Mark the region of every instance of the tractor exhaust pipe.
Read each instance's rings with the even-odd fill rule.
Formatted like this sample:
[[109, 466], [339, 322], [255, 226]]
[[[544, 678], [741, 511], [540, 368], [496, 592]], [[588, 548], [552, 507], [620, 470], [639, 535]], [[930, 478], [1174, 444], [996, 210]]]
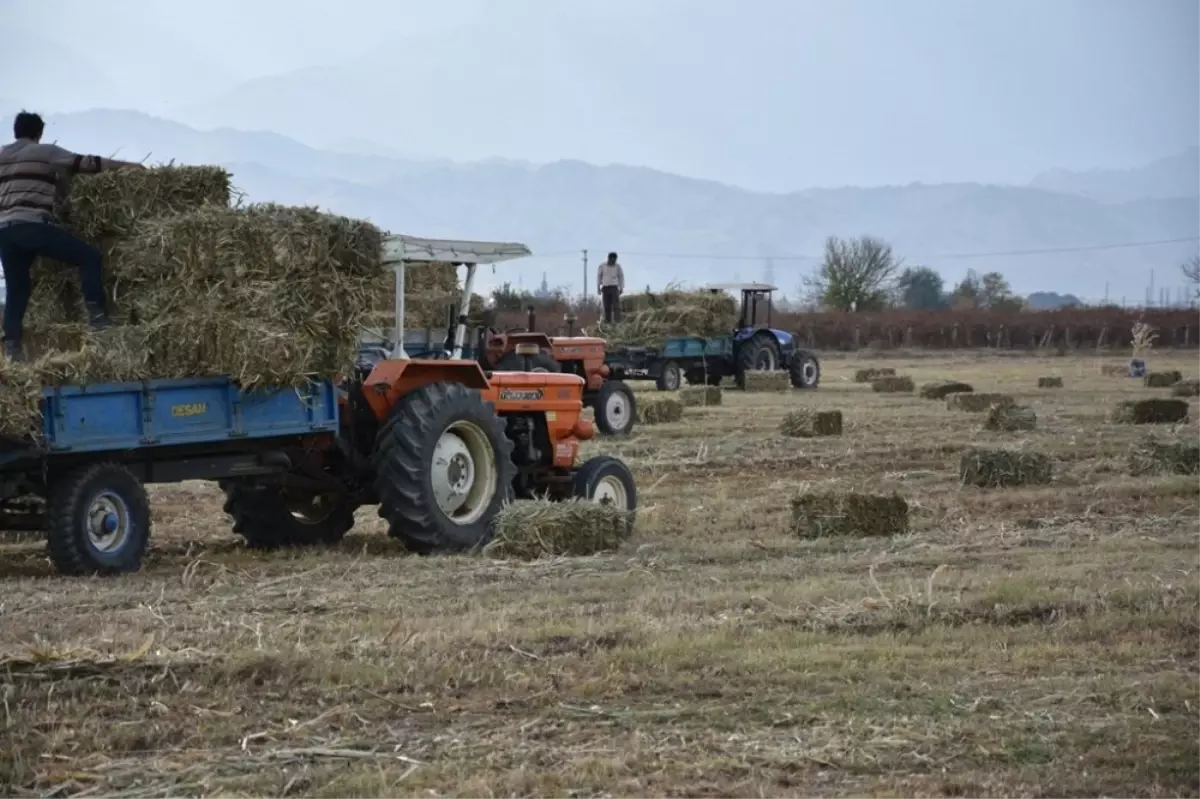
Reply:
[[572, 312], [568, 311], [564, 318], [567, 328], [567, 337], [575, 337], [575, 326], [577, 319], [576, 315]]
[[527, 307], [527, 330], [530, 332], [536, 332], [536, 314], [534, 306], [531, 305]]

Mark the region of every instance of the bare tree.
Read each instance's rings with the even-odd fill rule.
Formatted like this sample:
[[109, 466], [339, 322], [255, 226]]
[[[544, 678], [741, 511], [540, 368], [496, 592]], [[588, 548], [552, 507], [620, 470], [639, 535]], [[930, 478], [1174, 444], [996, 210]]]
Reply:
[[1200, 255], [1193, 256], [1181, 265], [1180, 268], [1185, 277], [1193, 284], [1193, 298], [1200, 298]]
[[866, 311], [885, 308], [896, 275], [903, 263], [893, 255], [891, 246], [882, 240], [866, 235], [848, 240], [831, 237], [826, 240], [824, 261], [815, 274], [805, 282], [812, 297], [829, 309]]

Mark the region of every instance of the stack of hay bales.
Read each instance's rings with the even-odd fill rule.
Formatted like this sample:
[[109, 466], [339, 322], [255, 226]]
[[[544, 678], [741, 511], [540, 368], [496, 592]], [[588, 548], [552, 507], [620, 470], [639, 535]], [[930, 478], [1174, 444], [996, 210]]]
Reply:
[[911, 377], [905, 376], [896, 376], [894, 375], [877, 378], [871, 381], [872, 391], [878, 393], [912, 393], [915, 389], [915, 384]]
[[691, 335], [709, 337], [730, 335], [737, 321], [737, 304], [733, 297], [725, 292], [667, 290], [661, 293], [648, 292], [623, 296], [621, 300], [621, 320], [614, 323], [600, 323], [596, 334], [606, 339], [610, 347], [631, 346], [660, 346], [666, 336]]
[[960, 461], [960, 479], [962, 485], [990, 488], [1048, 484], [1052, 480], [1053, 471], [1051, 459], [1043, 453], [1002, 449], [988, 449], [974, 448], [965, 452]]
[[947, 399], [947, 409], [978, 413], [985, 412], [996, 406], [1015, 406], [1015, 400], [1009, 395], [994, 393], [957, 393], [950, 395]]
[[722, 388], [716, 386], [694, 386], [681, 389], [678, 393], [678, 399], [683, 407], [697, 407], [718, 406], [722, 404], [723, 396]]
[[381, 266], [382, 232], [372, 224], [306, 208], [264, 204], [230, 207], [230, 175], [217, 167], [162, 167], [76, 178], [65, 213], [66, 225], [105, 251], [105, 284], [115, 328], [95, 333], [87, 329], [76, 270], [42, 262], [36, 265], [34, 293], [26, 319], [26, 342], [37, 357], [27, 364], [4, 363], [0, 375], [0, 435], [36, 435], [41, 388], [46, 385], [159, 378], [227, 375], [245, 388], [267, 385], [296, 385], [312, 377], [329, 378], [352, 367], [360, 330], [367, 322], [376, 295], [392, 274]]
[[899, 495], [881, 496], [853, 493], [813, 492], [792, 499], [793, 530], [799, 537], [816, 538], [835, 536], [868, 537], [888, 537], [907, 534], [908, 530], [908, 503]]
[[855, 372], [854, 383], [870, 383], [882, 377], [891, 377], [896, 375], [895, 368], [886, 367], [884, 368], [870, 368], [860, 369]]
[[920, 390], [920, 396], [925, 399], [944, 399], [952, 394], [973, 392], [974, 388], [969, 384], [960, 381], [942, 380], [923, 384]]
[[746, 371], [744, 378], [745, 392], [785, 392], [790, 390], [791, 386], [789, 373], [781, 371]]
[[1011, 404], [997, 404], [990, 407], [984, 423], [984, 429], [996, 432], [1012, 432], [1031, 431], [1037, 428], [1037, 416], [1034, 410], [1030, 407]]
[[679, 399], [672, 397], [649, 393], [640, 396], [636, 405], [636, 421], [641, 424], [652, 425], [679, 421], [683, 416], [683, 405]]
[[616, 550], [632, 533], [635, 520], [635, 512], [618, 509], [612, 505], [579, 499], [565, 501], [535, 500], [508, 503], [501, 509], [493, 523], [494, 536], [484, 549], [485, 554], [501, 558], [531, 560], [545, 557], [590, 555]]
[[788, 413], [781, 422], [780, 429], [781, 434], [788, 437], [807, 438], [826, 436], [841, 436], [843, 431], [843, 415], [840, 410], [822, 411], [814, 411], [803, 409]]
[[1149, 436], [1133, 444], [1128, 454], [1129, 473], [1133, 476], [1166, 475], [1193, 475], [1200, 474], [1200, 445], [1195, 441], [1179, 441], [1162, 444]]
[[1189, 414], [1189, 404], [1183, 399], [1155, 398], [1135, 401], [1125, 401], [1118, 404], [1112, 412], [1112, 421], [1119, 424], [1172, 424], [1185, 421]]
[[1150, 372], [1145, 375], [1143, 379], [1144, 386], [1150, 388], [1162, 388], [1174, 386], [1183, 380], [1182, 373], [1177, 370], [1160, 372]]

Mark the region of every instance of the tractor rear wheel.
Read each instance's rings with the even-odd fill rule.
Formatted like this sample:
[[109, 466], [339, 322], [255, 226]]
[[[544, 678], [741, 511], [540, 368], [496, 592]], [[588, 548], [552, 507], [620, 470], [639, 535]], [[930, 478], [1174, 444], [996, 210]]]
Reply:
[[815, 355], [805, 350], [796, 350], [789, 364], [789, 375], [791, 384], [794, 388], [805, 389], [816, 389], [820, 379], [820, 364]]
[[388, 522], [390, 535], [401, 540], [412, 551], [424, 554], [468, 551], [486, 544], [493, 534], [492, 523], [502, 504], [510, 497], [516, 472], [511, 456], [513, 445], [495, 409], [476, 391], [458, 383], [440, 382], [419, 387], [398, 402], [378, 437], [373, 455], [374, 486], [380, 501], [379, 515]]
[[607, 435], [627, 435], [632, 431], [636, 417], [636, 401], [633, 390], [623, 381], [615, 380], [606, 380], [596, 394], [593, 406], [595, 423], [600, 432]]
[[779, 369], [780, 359], [780, 353], [778, 344], [770, 334], [761, 333], [742, 344], [739, 352], [735, 375], [738, 388], [745, 389], [745, 373], [752, 371], [774, 371]]
[[226, 499], [223, 510], [233, 518], [233, 531], [242, 536], [249, 548], [264, 550], [338, 543], [354, 525], [354, 509], [348, 503], [327, 495], [290, 491], [281, 486], [256, 484], [249, 481], [236, 479], [222, 482]]
[[550, 354], [541, 350], [536, 356], [529, 356], [529, 363], [527, 368], [525, 361], [526, 356], [519, 355], [515, 353], [508, 353], [498, 360], [493, 371], [510, 372], [541, 372], [558, 373], [562, 371], [561, 366]]

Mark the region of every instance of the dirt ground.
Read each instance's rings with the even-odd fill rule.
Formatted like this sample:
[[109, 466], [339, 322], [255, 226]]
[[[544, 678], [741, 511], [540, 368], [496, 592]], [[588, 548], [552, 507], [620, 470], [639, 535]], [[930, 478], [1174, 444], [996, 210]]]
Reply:
[[[1108, 423], [1107, 413], [1118, 400], [1170, 394], [1135, 380], [1100, 376], [1098, 360], [966, 355], [872, 362], [868, 357], [827, 361], [818, 392], [726, 394], [720, 408], [689, 408], [683, 422], [640, 428], [631, 439], [591, 441], [586, 450], [625, 457], [638, 477], [641, 508], [636, 536], [617, 554], [529, 563], [408, 556], [385, 535], [372, 507], [340, 548], [291, 554], [251, 554], [231, 535], [215, 489], [198, 483], [156, 489], [153, 549], [141, 573], [112, 580], [54, 577], [39, 541], [6, 539], [0, 546], [0, 794], [29, 796], [294, 795], [329, 796], [460, 795], [678, 796], [831, 795], [1198, 796], [1200, 489], [1196, 476], [1129, 477], [1125, 451], [1147, 429]], [[911, 504], [911, 532], [896, 538], [803, 540], [791, 533], [789, 499], [805, 489], [899, 491]], [[877, 394], [851, 380], [855, 368], [888, 365], [918, 381], [951, 376], [1035, 407], [1040, 427], [1028, 433], [981, 433], [981, 417], [912, 395]], [[972, 444], [1020, 445], [1053, 455], [1056, 475], [1050, 486], [986, 490], [959, 487], [957, 459]], [[775, 433], [785, 412], [802, 407], [843, 410], [847, 429], [839, 438], [783, 439]], [[1195, 353], [1151, 358], [1153, 366], [1197, 374]], [[1195, 398], [1190, 423], [1155, 433], [1198, 439]], [[1036, 389], [1038, 376], [1063, 376], [1063, 389]]]

